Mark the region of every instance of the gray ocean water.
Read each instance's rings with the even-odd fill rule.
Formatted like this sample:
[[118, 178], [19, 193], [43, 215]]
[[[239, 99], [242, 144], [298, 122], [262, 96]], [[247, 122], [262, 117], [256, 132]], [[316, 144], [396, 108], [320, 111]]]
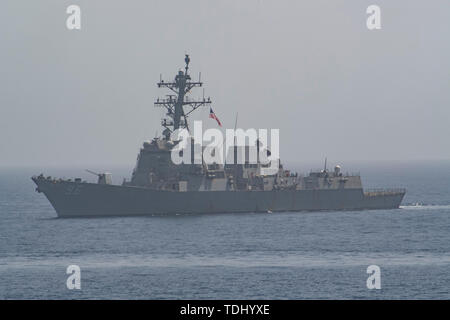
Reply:
[[[30, 176], [42, 172], [41, 168], [0, 168], [0, 299], [237, 299], [450, 299], [450, 161], [435, 162], [355, 164], [362, 176], [364, 185], [368, 187], [406, 187], [408, 192], [400, 209], [390, 210], [338, 212], [196, 215], [192, 216], [58, 219], [52, 207], [42, 194], [35, 193]], [[81, 290], [68, 290], [66, 286], [66, 267], [72, 263], [81, 267]], [[367, 268], [371, 263], [381, 267], [381, 290], [370, 290], [366, 288]], [[82, 168], [46, 168], [44, 172], [57, 176], [85, 176]], [[118, 175], [129, 176], [129, 168], [114, 168]]]

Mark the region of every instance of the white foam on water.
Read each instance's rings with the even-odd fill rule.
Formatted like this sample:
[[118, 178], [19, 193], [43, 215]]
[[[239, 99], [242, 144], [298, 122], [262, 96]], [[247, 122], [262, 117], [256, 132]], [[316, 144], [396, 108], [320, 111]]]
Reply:
[[404, 205], [400, 206], [401, 209], [405, 209], [422, 210], [450, 210], [450, 205], [443, 205], [427, 204], [423, 204], [418, 203], [414, 204]]
[[64, 268], [72, 264], [78, 265], [82, 268], [92, 269], [103, 268], [134, 268], [138, 267], [151, 268], [172, 268], [207, 267], [229, 267], [246, 268], [269, 267], [289, 267], [312, 268], [330, 267], [335, 268], [343, 267], [366, 266], [373, 264], [381, 266], [405, 266], [450, 265], [450, 252], [442, 255], [418, 252], [407, 254], [386, 253], [366, 254], [361, 253], [327, 254], [315, 255], [293, 254], [269, 254], [260, 251], [259, 253], [217, 256], [213, 255], [166, 255], [162, 254], [148, 255], [85, 255], [70, 257], [33, 258], [25, 257], [0, 258], [0, 272], [9, 269], [38, 268]]

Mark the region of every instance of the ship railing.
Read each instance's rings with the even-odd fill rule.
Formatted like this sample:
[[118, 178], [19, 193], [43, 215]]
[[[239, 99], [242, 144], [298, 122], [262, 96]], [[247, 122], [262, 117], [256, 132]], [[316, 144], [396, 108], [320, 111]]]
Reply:
[[388, 195], [392, 195], [401, 194], [406, 192], [406, 189], [404, 188], [373, 188], [369, 189], [366, 189], [363, 193], [367, 196], [373, 196]]
[[[341, 172], [343, 178], [344, 177], [361, 177], [360, 172]], [[316, 170], [310, 170], [310, 174], [313, 173], [322, 173], [323, 171], [323, 169], [318, 169]], [[333, 173], [333, 171], [326, 171], [329, 173]]]

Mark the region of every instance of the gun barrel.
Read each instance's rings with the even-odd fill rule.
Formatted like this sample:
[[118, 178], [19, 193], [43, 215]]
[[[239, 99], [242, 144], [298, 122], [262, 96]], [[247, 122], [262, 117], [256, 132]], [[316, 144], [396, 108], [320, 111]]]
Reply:
[[87, 169], [86, 170], [87, 172], [97, 176], [100, 176], [100, 174]]

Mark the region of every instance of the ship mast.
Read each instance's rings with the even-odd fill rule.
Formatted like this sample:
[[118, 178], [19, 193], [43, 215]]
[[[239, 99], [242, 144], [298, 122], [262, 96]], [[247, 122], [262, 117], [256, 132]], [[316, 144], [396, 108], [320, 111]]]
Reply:
[[[155, 107], [163, 107], [167, 109], [166, 118], [162, 119], [162, 126], [166, 129], [162, 132], [166, 139], [169, 139], [171, 133], [177, 129], [182, 128], [189, 130], [187, 119], [190, 114], [201, 106], [206, 106], [211, 104], [211, 98], [206, 99], [203, 95], [203, 99], [195, 100], [190, 100], [187, 94], [195, 87], [202, 87], [203, 84], [200, 80], [200, 74], [199, 76], [199, 80], [196, 82], [191, 81], [191, 77], [188, 73], [190, 59], [188, 53], [185, 56], [185, 71], [180, 70], [176, 76], [173, 82], [165, 82], [162, 78], [158, 84], [157, 82], [158, 88], [164, 87], [169, 89], [175, 94], [167, 95], [165, 99], [158, 98], [154, 103]], [[188, 106], [186, 111], [183, 106]]]

